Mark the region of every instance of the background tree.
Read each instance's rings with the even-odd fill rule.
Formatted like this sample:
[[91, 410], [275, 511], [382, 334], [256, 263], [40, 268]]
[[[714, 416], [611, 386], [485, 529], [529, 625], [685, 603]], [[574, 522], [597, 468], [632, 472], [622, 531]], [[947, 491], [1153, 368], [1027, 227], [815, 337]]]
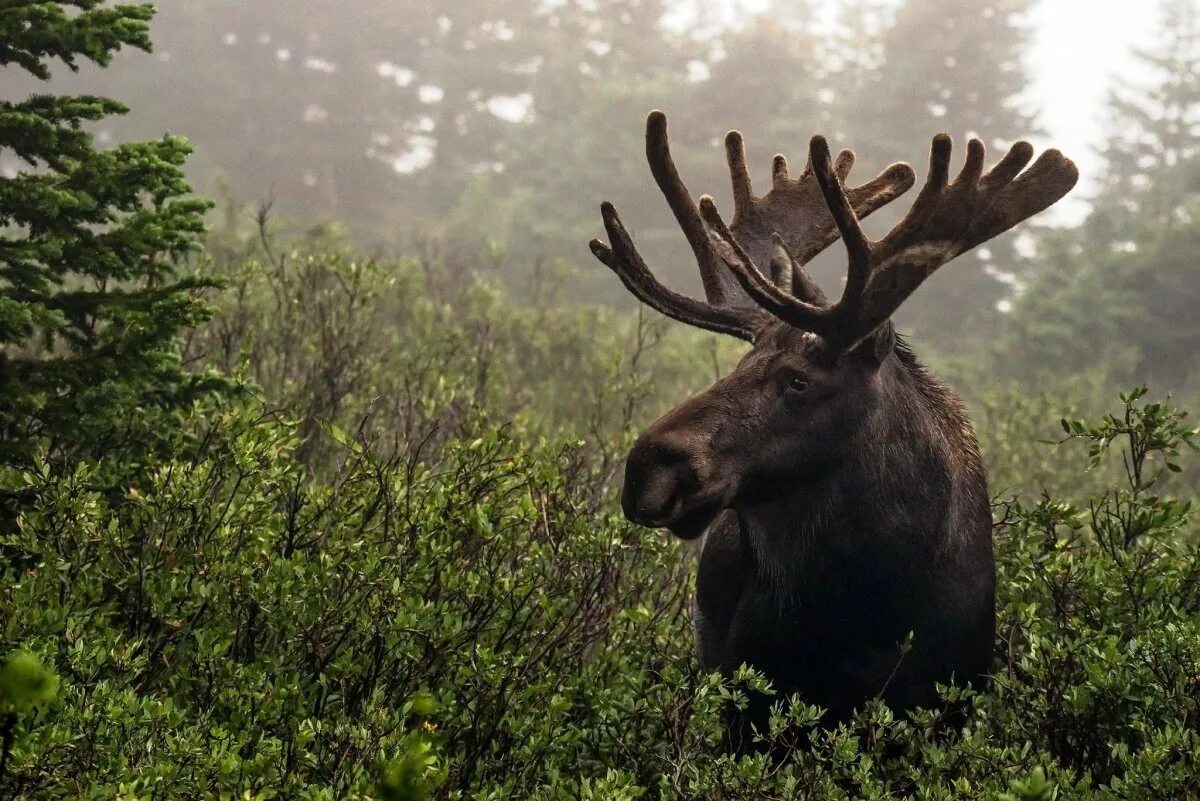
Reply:
[[[507, 267], [520, 292], [530, 268], [542, 276], [553, 262], [587, 266], [571, 279], [577, 296], [623, 303], [619, 286], [603, 268], [595, 269], [585, 243], [597, 234], [599, 200], [633, 197], [640, 230], [650, 229], [656, 247], [650, 257], [672, 254], [677, 227], [653, 186], [644, 158], [644, 119], [649, 108], [679, 109], [690, 121], [703, 116], [688, 103], [697, 85], [696, 76], [710, 56], [712, 43], [675, 33], [663, 26], [669, 4], [663, 0], [612, 0], [598, 4], [579, 0], [553, 7], [543, 22], [543, 50], [534, 69], [528, 114], [508, 127], [500, 159], [504, 169], [477, 175], [450, 223], [451, 241], [468, 241], [486, 236], [502, 243]], [[680, 261], [677, 278], [694, 274]]]
[[[179, 0], [163, 6], [157, 33], [156, 65], [145, 55], [127, 54], [109, 74], [86, 70], [77, 79], [60, 83], [66, 89], [134, 94], [145, 99], [126, 121], [108, 125], [113, 136], [139, 136], [168, 124], [186, 132], [202, 154], [198, 176], [206, 181], [219, 171], [237, 197], [259, 199], [273, 194], [284, 212], [304, 219], [339, 218], [376, 233], [386, 225], [411, 223], [412, 214], [428, 220], [452, 206], [466, 177], [493, 166], [506, 120], [496, 114], [512, 113], [499, 99], [519, 105], [534, 77], [528, 66], [539, 58], [538, 27], [547, 21], [534, 0], [498, 4], [477, 0], [449, 4], [425, 0], [304, 0], [301, 13], [281, 15], [273, 7], [234, 0]], [[181, 107], [178, 97], [195, 99]]]
[[1086, 240], [1094, 254], [1124, 248], [1152, 229], [1166, 230], [1188, 220], [1187, 208], [1200, 191], [1200, 7], [1187, 0], [1166, 0], [1153, 46], [1134, 50], [1141, 78], [1135, 83], [1118, 81], [1111, 91], [1107, 121], [1109, 134], [1102, 151], [1106, 165], [1088, 224]]
[[[186, 372], [179, 356], [178, 333], [204, 319], [208, 310], [192, 292], [207, 283], [175, 273], [180, 259], [194, 248], [208, 202], [191, 197], [181, 169], [190, 147], [178, 137], [99, 150], [85, 127], [126, 110], [118, 102], [94, 96], [60, 97], [33, 95], [24, 100], [0, 99], [0, 152], [19, 158], [28, 168], [0, 178], [0, 464], [25, 464], [36, 451], [102, 453], [116, 446], [154, 442], [159, 414], [188, 402], [206, 387], [206, 381]], [[41, 80], [49, 79], [51, 60], [75, 69], [80, 58], [106, 65], [114, 52], [127, 45], [149, 51], [148, 24], [154, 11], [149, 5], [108, 7], [102, 0], [7, 5], [0, 13], [0, 65], [15, 65]]]
[[1200, 9], [1186, 0], [1170, 0], [1163, 8], [1155, 46], [1138, 52], [1143, 82], [1123, 86], [1112, 93], [1108, 116], [1111, 132], [1103, 150], [1106, 164], [1090, 215], [1077, 230], [1057, 232], [1047, 239], [1014, 313], [1004, 361], [1036, 370], [1086, 369], [1105, 370], [1122, 382], [1146, 382], [1175, 390], [1194, 389], [1200, 336], [1195, 325], [1195, 310], [1200, 307], [1200, 290], [1195, 279], [1200, 242]]

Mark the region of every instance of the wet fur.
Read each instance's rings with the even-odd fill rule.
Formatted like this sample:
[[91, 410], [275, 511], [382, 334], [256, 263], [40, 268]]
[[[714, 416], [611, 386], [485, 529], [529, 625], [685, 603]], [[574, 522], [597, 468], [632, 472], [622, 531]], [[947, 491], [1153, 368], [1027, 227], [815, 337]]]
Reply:
[[[694, 617], [700, 659], [705, 668], [731, 671], [744, 662], [765, 673], [782, 696], [798, 692], [806, 702], [825, 707], [829, 724], [844, 720], [867, 699], [879, 696], [897, 710], [936, 704], [935, 682], [978, 682], [990, 667], [994, 635], [994, 583], [989, 496], [975, 438], [960, 401], [922, 366], [900, 340], [879, 369], [882, 398], [845, 442], [829, 444], [840, 456], [818, 475], [807, 475], [794, 486], [745, 493], [708, 531], [701, 554]], [[770, 699], [754, 698], [747, 713], [730, 721], [729, 746], [740, 751], [750, 747], [750, 726], [765, 727]], [[910, 631], [914, 634], [911, 651], [901, 659], [901, 646]]]

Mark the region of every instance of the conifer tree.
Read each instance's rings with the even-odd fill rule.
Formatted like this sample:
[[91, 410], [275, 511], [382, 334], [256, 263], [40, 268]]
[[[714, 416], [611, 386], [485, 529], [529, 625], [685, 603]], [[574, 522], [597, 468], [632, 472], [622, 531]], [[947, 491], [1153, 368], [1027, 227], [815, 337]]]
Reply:
[[[167, 414], [211, 387], [209, 380], [190, 374], [180, 360], [180, 333], [207, 317], [209, 310], [195, 292], [208, 283], [180, 274], [180, 260], [196, 247], [208, 201], [191, 197], [181, 169], [190, 151], [185, 139], [168, 135], [159, 140], [97, 149], [88, 126], [127, 110], [117, 101], [95, 96], [64, 97], [35, 94], [24, 99], [0, 98], [0, 159], [19, 166], [0, 175], [0, 465], [28, 465], [38, 451], [56, 458], [85, 454], [107, 455], [153, 444], [168, 429]], [[21, 70], [46, 81], [55, 62], [73, 71], [84, 58], [105, 67], [114, 53], [126, 46], [150, 51], [149, 24], [154, 9], [148, 5], [110, 5], [104, 0], [0, 4], [0, 68]]]
[[1200, 294], [1195, 278], [1200, 241], [1200, 10], [1192, 0], [1166, 0], [1151, 46], [1136, 51], [1138, 80], [1114, 90], [1108, 105], [1109, 135], [1103, 147], [1105, 164], [1091, 214], [1078, 229], [1058, 233], [1043, 242], [1026, 290], [1018, 298], [1006, 348], [1009, 364], [1040, 369], [1104, 369], [1121, 384], [1148, 383], [1167, 390], [1194, 390], [1200, 377], [1196, 355], [1200, 342], [1195, 316]]
[[1161, 10], [1162, 18], [1151, 47], [1135, 50], [1140, 80], [1115, 87], [1108, 104], [1109, 135], [1102, 152], [1106, 163], [1100, 190], [1094, 201], [1094, 213], [1088, 220], [1089, 246], [1101, 252], [1137, 240], [1148, 227], [1166, 228], [1180, 220], [1181, 211], [1200, 194], [1200, 8], [1191, 0], [1167, 0]]
[[[261, 200], [269, 194], [278, 198], [277, 211], [302, 220], [334, 219], [352, 224], [356, 231], [388, 242], [417, 223], [435, 219], [452, 209], [466, 183], [502, 163], [501, 143], [515, 125], [501, 116], [519, 112], [526, 93], [540, 93], [548, 77], [538, 66], [556, 55], [545, 50], [553, 17], [565, 17], [573, 10], [537, 0], [348, 0], [302, 3], [303, 13], [280, 13], [281, 3], [238, 0], [173, 0], [161, 4], [155, 39], [162, 62], [133, 54], [101, 77], [88, 69], [74, 83], [89, 91], [117, 85], [122, 96], [142, 96], [135, 113], [113, 127], [127, 137], [140, 136], [154, 124], [181, 125], [200, 151], [191, 174], [202, 188], [210, 173], [219, 173], [239, 199]], [[196, 99], [182, 108], [175, 100], [181, 91]], [[582, 38], [569, 42], [582, 49]]]

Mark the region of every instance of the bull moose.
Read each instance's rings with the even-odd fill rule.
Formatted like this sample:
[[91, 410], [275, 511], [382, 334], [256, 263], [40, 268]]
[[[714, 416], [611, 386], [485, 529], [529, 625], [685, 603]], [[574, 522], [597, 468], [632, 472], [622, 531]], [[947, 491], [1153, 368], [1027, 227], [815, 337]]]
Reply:
[[[591, 250], [641, 302], [680, 322], [747, 340], [753, 346], [731, 373], [652, 424], [637, 441], [628, 457], [621, 504], [629, 520], [702, 543], [693, 609], [700, 662], [705, 668], [730, 671], [745, 663], [764, 673], [778, 691], [824, 707], [828, 724], [845, 720], [866, 700], [879, 696], [897, 711], [936, 703], [936, 684], [978, 682], [990, 671], [995, 635], [995, 582], [988, 482], [974, 433], [960, 400], [920, 363], [889, 320], [898, 307], [941, 265], [1051, 206], [1075, 185], [1077, 167], [1057, 150], [1047, 150], [1027, 170], [1034, 148], [1020, 141], [986, 174], [983, 142], [971, 139], [961, 171], [950, 181], [951, 138], [934, 136], [927, 179], [907, 215], [881, 240], [868, 239], [858, 221], [908, 190], [916, 180], [912, 167], [897, 163], [860, 187], [844, 186], [855, 156], [846, 149], [833, 159], [824, 137], [812, 138], [807, 166], [793, 179], [783, 156], [775, 157], [771, 191], [761, 198], [753, 195], [741, 135], [732, 131], [725, 141], [735, 204], [728, 227], [708, 195], [693, 201], [670, 155], [665, 115], [655, 111], [648, 118], [646, 146], [650, 168], [697, 259], [707, 303], [681, 295], [660, 284], [645, 264], [611, 203], [601, 207], [610, 244], [592, 240]], [[847, 277], [839, 300], [829, 302], [804, 265], [840, 237], [848, 253]], [[729, 746], [743, 750], [767, 720], [768, 700], [758, 696], [728, 727]]]

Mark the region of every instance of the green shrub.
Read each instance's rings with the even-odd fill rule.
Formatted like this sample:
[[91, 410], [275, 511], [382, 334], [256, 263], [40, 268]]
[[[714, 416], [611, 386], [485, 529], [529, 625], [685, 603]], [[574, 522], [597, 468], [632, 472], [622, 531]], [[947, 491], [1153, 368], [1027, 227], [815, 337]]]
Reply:
[[[381, 457], [359, 439], [344, 436], [328, 480], [313, 483], [295, 456], [301, 429], [277, 417], [232, 410], [209, 418], [194, 450], [180, 452], [120, 498], [94, 491], [86, 464], [65, 481], [32, 469], [18, 478], [35, 501], [0, 543], [4, 593], [0, 653], [22, 645], [48, 662], [62, 679], [61, 698], [19, 727], [1, 789], [21, 797], [742, 798], [1189, 798], [1198, 793], [1200, 639], [1196, 586], [1200, 580], [1187, 505], [1158, 494], [1177, 453], [1196, 436], [1172, 410], [1132, 394], [1122, 413], [1095, 424], [1067, 422], [1069, 436], [1090, 443], [1087, 462], [1123, 447], [1126, 484], [1076, 504], [1056, 499], [1000, 505], [1000, 644], [993, 686], [982, 694], [948, 692], [944, 707], [901, 719], [873, 704], [850, 726], [829, 733], [814, 729], [815, 710], [781, 704], [773, 735], [800, 746], [787, 763], [719, 753], [721, 709], [760, 681], [747, 673], [731, 682], [696, 670], [688, 622], [690, 563], [675, 543], [625, 524], [596, 486], [603, 477], [587, 450], [539, 444], [511, 425], [448, 442], [436, 466], [409, 455]], [[946, 724], [965, 703], [965, 724]]]
[[[380, 765], [411, 751], [413, 731], [439, 732], [435, 746], [453, 756], [456, 783], [524, 787], [586, 759], [597, 771], [609, 752], [600, 720], [615, 717], [615, 699], [631, 700], [624, 668], [636, 644], [682, 640], [686, 580], [670, 546], [594, 510], [577, 488], [589, 486], [588, 471], [575, 452], [521, 448], [504, 432], [450, 445], [438, 471], [406, 459], [383, 462], [352, 446], [330, 485], [306, 485], [289, 426], [238, 415], [216, 423], [202, 453], [162, 465], [149, 482], [115, 504], [91, 490], [86, 469], [62, 482], [32, 472], [23, 477], [38, 500], [3, 543], [7, 599], [2, 639], [53, 654], [65, 682], [63, 701], [51, 718], [16, 745], [10, 779], [19, 793], [106, 796], [138, 787], [187, 796], [227, 787], [298, 794], [319, 786], [341, 794], [373, 787]], [[685, 647], [663, 647], [660, 664], [687, 663]], [[412, 702], [422, 692], [434, 698], [436, 710]]]
[[328, 441], [319, 437], [323, 425], [361, 433], [383, 450], [398, 452], [424, 442], [423, 453], [429, 458], [481, 414], [498, 421], [519, 421], [558, 438], [584, 438], [610, 474], [620, 470], [631, 432], [714, 380], [741, 355], [742, 343], [674, 325], [650, 312], [631, 314], [593, 306], [521, 306], [479, 275], [487, 272], [484, 263], [449, 265], [412, 258], [365, 260], [352, 256], [330, 232], [313, 232], [281, 245], [265, 229], [260, 232], [224, 229], [212, 240], [203, 275], [229, 287], [212, 299], [220, 314], [188, 338], [187, 360], [253, 379], [253, 394], [300, 417], [304, 442], [298, 456], [312, 467], [328, 467]]

